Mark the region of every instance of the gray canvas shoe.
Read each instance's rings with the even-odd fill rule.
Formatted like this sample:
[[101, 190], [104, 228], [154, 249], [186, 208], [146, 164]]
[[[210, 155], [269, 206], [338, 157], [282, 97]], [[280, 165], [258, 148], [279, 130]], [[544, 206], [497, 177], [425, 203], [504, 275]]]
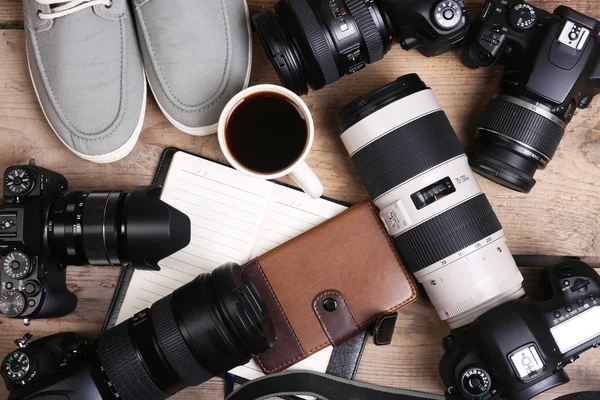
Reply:
[[126, 0], [23, 0], [24, 8], [28, 62], [32, 80], [43, 111], [52, 128], [63, 143], [74, 153], [84, 159], [99, 163], [113, 162], [125, 157], [133, 148], [139, 136], [145, 111], [146, 84], [142, 60], [136, 35], [134, 22]]
[[247, 87], [250, 74], [251, 54], [251, 40], [248, 8], [245, 0], [133, 0], [137, 29], [148, 81], [159, 106], [169, 121], [179, 129], [191, 135], [206, 135], [216, 132], [218, 120], [222, 109], [235, 94]]

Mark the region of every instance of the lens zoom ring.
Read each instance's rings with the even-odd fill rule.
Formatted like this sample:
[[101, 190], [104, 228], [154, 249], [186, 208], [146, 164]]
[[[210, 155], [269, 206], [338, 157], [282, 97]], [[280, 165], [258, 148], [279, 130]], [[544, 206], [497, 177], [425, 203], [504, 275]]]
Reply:
[[106, 374], [119, 393], [122, 398], [128, 400], [160, 400], [168, 398], [154, 383], [147, 373], [137, 356], [130, 337], [128, 327], [129, 319], [102, 334], [98, 339], [97, 347], [97, 351], [103, 367]]
[[152, 322], [156, 337], [166, 358], [172, 367], [183, 380], [190, 386], [197, 386], [212, 378], [212, 374], [203, 369], [196, 360], [190, 351], [178, 327], [172, 310], [171, 303], [172, 296], [168, 296], [154, 303], [151, 308], [152, 314]]
[[309, 46], [311, 48], [324, 76], [327, 85], [336, 81], [340, 78], [339, 74], [332, 51], [324, 35], [323, 29], [319, 24], [311, 8], [305, 0], [286, 0], [296, 15], [301, 26], [306, 35]]
[[364, 40], [368, 53], [369, 63], [373, 63], [381, 60], [384, 56], [384, 44], [381, 36], [369, 9], [364, 0], [346, 0], [346, 4], [352, 15]]
[[502, 229], [502, 227], [485, 194], [481, 194], [419, 225], [395, 238], [396, 243], [401, 254], [411, 272], [415, 273], [481, 240]]
[[516, 104], [500, 99], [492, 99], [488, 105], [486, 110], [481, 128], [488, 129], [502, 134], [519, 141], [540, 152], [550, 159], [553, 157], [564, 134], [564, 129], [547, 118]]
[[373, 200], [404, 182], [446, 161], [465, 153], [444, 111], [437, 111], [400, 127], [371, 143], [353, 155], [352, 160], [370, 196]]

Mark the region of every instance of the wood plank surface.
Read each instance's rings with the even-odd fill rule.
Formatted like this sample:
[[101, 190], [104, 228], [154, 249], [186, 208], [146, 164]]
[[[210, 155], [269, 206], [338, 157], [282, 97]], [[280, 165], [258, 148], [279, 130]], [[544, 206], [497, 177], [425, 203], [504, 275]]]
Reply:
[[[108, 165], [97, 165], [80, 159], [67, 150], [55, 136], [45, 120], [36, 99], [27, 70], [25, 51], [21, 0], [0, 0], [0, 174], [6, 167], [35, 157], [39, 165], [61, 172], [67, 177], [73, 190], [124, 189], [150, 184], [161, 153], [166, 147], [174, 146], [224, 162], [216, 137], [192, 137], [177, 130], [166, 120], [150, 95], [143, 131], [133, 152], [124, 160]], [[577, 112], [554, 158], [546, 170], [536, 173], [538, 184], [529, 195], [519, 194], [479, 178], [504, 227], [509, 246], [514, 254], [565, 255], [581, 257], [600, 268], [600, 193], [597, 188], [600, 181], [600, 101], [595, 100], [589, 109]], [[364, 199], [367, 195], [340, 141], [337, 114], [341, 108], [357, 96], [367, 93], [407, 73], [417, 72], [434, 91], [463, 143], [468, 146], [488, 100], [497, 92], [502, 66], [474, 71], [465, 68], [459, 61], [460, 48], [433, 59], [424, 58], [417, 51], [405, 52], [396, 44], [383, 60], [304, 98], [313, 113], [317, 129], [315, 143], [307, 161], [321, 178], [328, 196], [353, 203]], [[419, 302], [402, 311], [392, 346], [378, 348], [370, 344], [365, 352], [358, 375], [359, 380], [387, 385], [441, 393], [442, 387], [436, 367], [443, 352], [440, 343], [449, 330], [436, 316], [423, 295]], [[70, 267], [67, 285], [79, 296], [80, 305], [72, 315], [56, 320], [36, 321], [26, 329], [19, 320], [0, 318], [0, 358], [14, 348], [12, 340], [29, 330], [38, 338], [56, 332], [75, 331], [94, 337], [98, 335], [118, 278], [119, 268]], [[594, 388], [600, 389], [596, 374], [600, 368], [600, 353], [590, 351], [568, 369], [573, 379], [572, 383], [544, 394], [539, 398], [550, 399], [561, 393]], [[278, 83], [277, 77], [255, 37], [251, 84]], [[189, 389], [173, 397], [177, 399], [223, 399], [223, 381], [215, 379], [199, 388]], [[598, 3], [593, 0], [575, 0], [567, 5], [596, 18], [600, 18]], [[251, 12], [274, 5], [273, 0], [249, 0]], [[533, 4], [550, 11], [562, 2], [536, 0]], [[476, 16], [483, 1], [467, 1], [471, 17]], [[534, 286], [538, 270], [528, 269], [526, 275]], [[0, 398], [7, 398], [6, 388], [0, 386]]]

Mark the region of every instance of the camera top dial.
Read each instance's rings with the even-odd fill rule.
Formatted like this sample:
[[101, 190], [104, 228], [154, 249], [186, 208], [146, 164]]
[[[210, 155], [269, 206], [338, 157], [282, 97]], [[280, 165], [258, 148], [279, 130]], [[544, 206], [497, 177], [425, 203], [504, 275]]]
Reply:
[[456, 1], [452, 0], [440, 1], [434, 8], [433, 13], [434, 19], [436, 24], [442, 29], [449, 30], [454, 28], [460, 24], [463, 18], [463, 12], [462, 8]]
[[22, 313], [25, 309], [25, 299], [23, 295], [18, 291], [14, 290], [9, 290], [0, 296], [0, 313], [8, 317], [15, 317]]
[[523, 30], [527, 30], [533, 27], [536, 23], [538, 18], [536, 11], [534, 7], [526, 3], [521, 3], [514, 6], [511, 10], [509, 14], [509, 22], [512, 27], [516, 29]]
[[14, 251], [7, 254], [2, 260], [2, 268], [5, 274], [9, 277], [13, 279], [18, 280], [25, 278], [31, 271], [31, 263], [28, 257], [23, 253], [19, 251]]
[[17, 350], [7, 356], [4, 361], [2, 368], [5, 376], [17, 384], [22, 385], [26, 384], [33, 376], [33, 362], [23, 351]]
[[14, 169], [7, 171], [5, 181], [6, 186], [10, 192], [15, 195], [23, 195], [29, 192], [33, 187], [34, 180], [30, 172], [23, 168], [14, 168]]

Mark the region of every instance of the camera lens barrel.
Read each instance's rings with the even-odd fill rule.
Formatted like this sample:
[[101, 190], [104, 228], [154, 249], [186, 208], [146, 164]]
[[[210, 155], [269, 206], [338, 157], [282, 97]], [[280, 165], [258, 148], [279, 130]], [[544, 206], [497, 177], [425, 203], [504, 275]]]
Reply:
[[248, 275], [236, 264], [230, 263], [217, 268], [210, 274], [201, 275], [130, 319], [103, 333], [97, 341], [96, 350], [103, 368], [122, 398], [126, 400], [154, 400], [167, 398], [185, 387], [198, 385], [217, 375], [248, 362], [252, 356], [268, 349], [275, 340], [274, 329], [266, 306]]
[[76, 192], [57, 198], [50, 204], [47, 214], [45, 237], [46, 250], [55, 262], [66, 265], [83, 265], [88, 264], [100, 266], [133, 265], [141, 269], [159, 269], [157, 262], [186, 246], [190, 240], [190, 222], [187, 216], [159, 199], [160, 187], [135, 188], [131, 193], [116, 191], [94, 192], [90, 193]]
[[544, 169], [555, 153], [564, 135], [566, 123], [542, 106], [529, 100], [502, 94], [491, 100], [486, 109], [483, 120], [478, 130], [478, 141], [476, 150], [471, 157], [471, 165], [476, 172], [498, 183], [517, 191], [527, 193], [532, 189], [536, 182], [533, 176], [538, 169]]
[[370, 195], [380, 212], [380, 216], [411, 272], [424, 286], [441, 319], [446, 320], [453, 329], [470, 323], [476, 316], [497, 304], [523, 295], [522, 277], [506, 245], [501, 225], [469, 166], [467, 158], [457, 137], [432, 90], [425, 85], [415, 73], [399, 78], [394, 82], [354, 101], [341, 111], [342, 140]]
[[376, 2], [367, 2], [363, 0], [331, 0], [326, 2], [311, 0], [279, 0], [273, 10], [265, 10], [252, 18], [253, 26], [259, 37], [267, 54], [284, 86], [300, 95], [307, 94], [309, 85], [314, 91], [336, 81], [345, 75], [360, 70], [367, 64], [381, 60], [391, 46], [392, 38], [384, 16], [378, 8]]

